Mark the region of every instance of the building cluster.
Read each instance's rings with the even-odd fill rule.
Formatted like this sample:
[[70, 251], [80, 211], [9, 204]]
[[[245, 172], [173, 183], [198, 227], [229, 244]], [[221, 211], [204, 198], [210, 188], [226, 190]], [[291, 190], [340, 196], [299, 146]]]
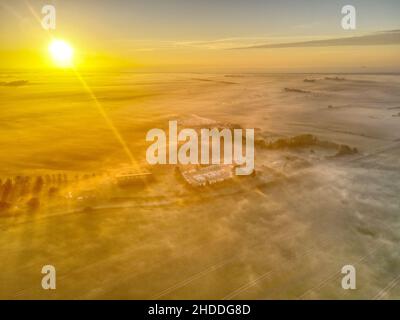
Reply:
[[152, 173], [146, 170], [133, 167], [127, 167], [116, 171], [114, 174], [115, 180], [118, 185], [125, 186], [139, 184], [143, 184], [145, 183], [152, 178]]
[[209, 185], [229, 180], [233, 178], [234, 174], [233, 170], [234, 166], [233, 165], [215, 164], [216, 165], [200, 166], [202, 165], [184, 166], [179, 166], [179, 170], [181, 174], [184, 179], [189, 185], [197, 187]]

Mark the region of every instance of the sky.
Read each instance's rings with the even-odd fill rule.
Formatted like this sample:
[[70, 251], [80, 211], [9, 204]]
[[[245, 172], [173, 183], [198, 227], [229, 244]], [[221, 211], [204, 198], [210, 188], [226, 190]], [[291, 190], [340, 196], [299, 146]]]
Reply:
[[[76, 65], [82, 68], [119, 68], [142, 71], [223, 71], [261, 71], [320, 72], [324, 71], [351, 72], [365, 71], [376, 72], [399, 72], [400, 32], [400, 0], [346, 0], [282, 0], [278, 1], [258, 0], [48, 0], [0, 0], [0, 68], [29, 68], [52, 67], [47, 50], [51, 37], [66, 39], [74, 48]], [[47, 33], [40, 25], [41, 9], [44, 4], [54, 4], [57, 13], [56, 30]], [[341, 8], [349, 3], [356, 8], [356, 30], [344, 30], [341, 25]]]

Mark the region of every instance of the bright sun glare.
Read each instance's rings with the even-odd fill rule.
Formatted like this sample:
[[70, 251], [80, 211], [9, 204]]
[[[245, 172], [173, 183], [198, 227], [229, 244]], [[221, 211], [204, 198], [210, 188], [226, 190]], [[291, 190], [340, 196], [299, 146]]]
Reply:
[[54, 40], [50, 43], [49, 47], [49, 50], [52, 58], [56, 65], [62, 67], [68, 67], [72, 66], [73, 52], [73, 48], [66, 42], [62, 40]]

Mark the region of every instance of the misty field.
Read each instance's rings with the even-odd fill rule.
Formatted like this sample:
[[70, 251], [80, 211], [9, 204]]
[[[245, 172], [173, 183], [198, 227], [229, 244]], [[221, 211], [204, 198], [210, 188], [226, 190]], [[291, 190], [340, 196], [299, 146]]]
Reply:
[[[400, 75], [248, 74], [88, 73], [81, 74], [86, 87], [73, 71], [17, 73], [3, 71], [0, 76], [0, 171], [2, 204], [0, 212], [0, 298], [34, 299], [117, 299], [311, 299], [400, 298]], [[255, 129], [255, 158], [256, 178], [235, 178], [231, 184], [200, 189], [190, 188], [176, 176], [173, 166], [148, 167], [145, 160], [146, 132], [152, 128], [167, 128], [169, 120], [177, 120], [187, 125], [232, 124]], [[130, 164], [130, 160], [109, 124], [114, 126], [132, 153], [136, 165], [152, 172], [155, 179], [145, 185], [132, 188], [120, 188], [112, 182], [113, 171]], [[41, 287], [42, 265], [55, 265], [57, 272], [57, 290], [44, 291]], [[357, 290], [342, 290], [341, 267], [351, 264], [357, 269]], [[29, 181], [29, 188], [23, 191], [16, 181]], [[6, 180], [15, 187], [4, 196]]]

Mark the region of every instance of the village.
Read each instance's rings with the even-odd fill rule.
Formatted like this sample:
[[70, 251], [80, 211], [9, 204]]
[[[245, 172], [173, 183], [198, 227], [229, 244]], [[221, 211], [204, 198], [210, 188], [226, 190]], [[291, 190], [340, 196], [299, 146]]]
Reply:
[[[146, 136], [146, 141], [156, 141], [147, 148], [146, 155], [147, 162], [151, 164], [188, 164], [197, 165], [219, 164], [230, 165], [234, 163], [244, 165], [244, 167], [239, 167], [235, 168], [235, 174], [240, 175], [247, 175], [251, 174], [254, 168], [254, 129], [230, 128], [223, 128], [220, 130], [217, 128], [185, 128], [178, 132], [178, 121], [169, 121], [168, 130], [168, 145], [167, 142], [167, 136], [164, 130], [160, 129], [151, 129]], [[243, 139], [243, 131], [245, 131], [245, 135]], [[168, 162], [167, 159], [167, 148], [168, 150]], [[243, 151], [245, 151], [245, 155], [243, 157]]]
[[[214, 164], [208, 165], [176, 165], [165, 167], [160, 165], [156, 167], [143, 164], [137, 167], [125, 165], [115, 169], [92, 173], [56, 173], [33, 177], [29, 176], [17, 176], [0, 179], [0, 216], [21, 213], [35, 213], [43, 209], [50, 210], [54, 207], [58, 209], [65, 207], [89, 210], [87, 209], [108, 203], [125, 202], [132, 199], [136, 203], [144, 203], [157, 205], [166, 199], [172, 200], [169, 195], [171, 191], [170, 184], [175, 185], [175, 191], [179, 189], [183, 193], [189, 193], [198, 188], [205, 188], [217, 185], [225, 185], [237, 178], [234, 172], [237, 165]], [[251, 177], [256, 176], [254, 171]]]

